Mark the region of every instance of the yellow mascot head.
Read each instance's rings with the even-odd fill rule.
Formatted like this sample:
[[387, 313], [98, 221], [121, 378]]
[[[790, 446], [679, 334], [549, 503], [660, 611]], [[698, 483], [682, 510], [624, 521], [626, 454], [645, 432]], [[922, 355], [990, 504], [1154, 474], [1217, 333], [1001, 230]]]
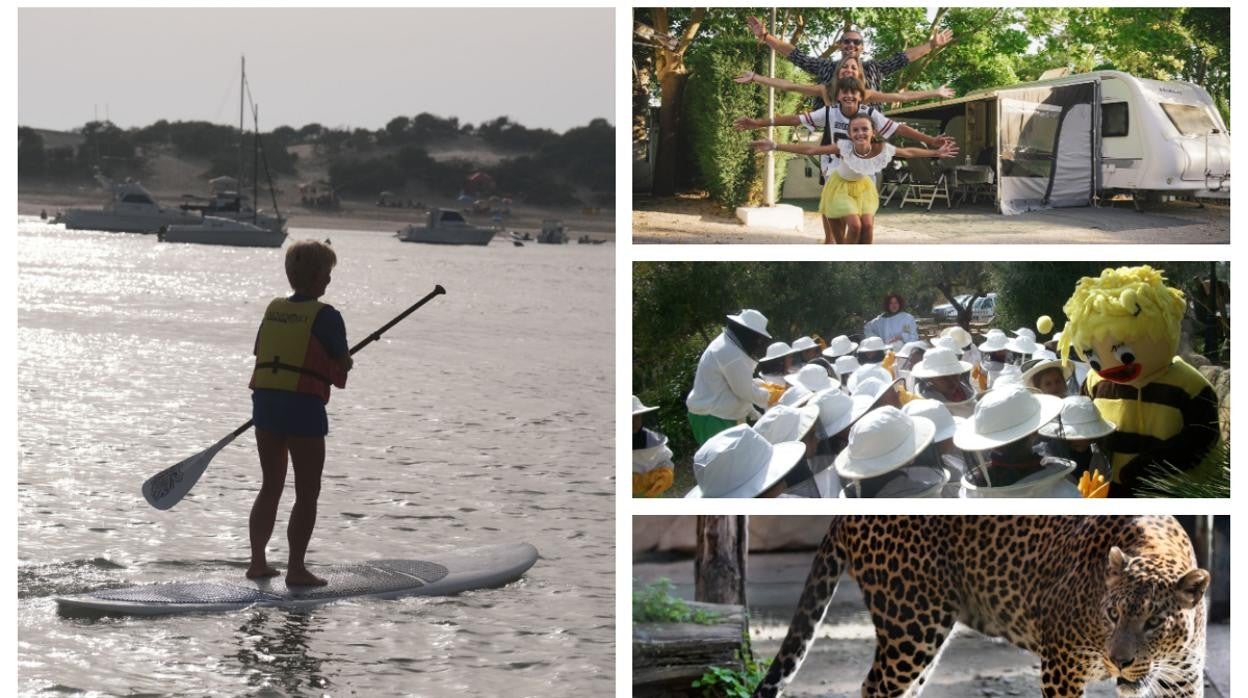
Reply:
[[1166, 286], [1163, 273], [1148, 266], [1104, 269], [1099, 277], [1084, 277], [1078, 283], [1074, 293], [1062, 308], [1069, 319], [1059, 341], [1059, 355], [1066, 357], [1068, 347], [1073, 347], [1098, 375], [1105, 380], [1140, 387], [1150, 382], [1153, 376], [1170, 365], [1178, 348], [1181, 321], [1186, 307], [1182, 291]]

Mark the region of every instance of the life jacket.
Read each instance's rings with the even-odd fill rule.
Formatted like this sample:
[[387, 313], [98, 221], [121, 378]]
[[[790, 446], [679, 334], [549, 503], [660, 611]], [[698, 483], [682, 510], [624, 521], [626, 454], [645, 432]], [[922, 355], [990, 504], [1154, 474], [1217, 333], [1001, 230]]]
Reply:
[[319, 312], [326, 304], [311, 300], [296, 302], [278, 297], [272, 301], [266, 309], [257, 340], [256, 361], [249, 387], [253, 389], [275, 389], [316, 395], [325, 403], [329, 401], [331, 385], [341, 388], [345, 387], [346, 374], [335, 360], [331, 359], [322, 344], [312, 333], [313, 323]]

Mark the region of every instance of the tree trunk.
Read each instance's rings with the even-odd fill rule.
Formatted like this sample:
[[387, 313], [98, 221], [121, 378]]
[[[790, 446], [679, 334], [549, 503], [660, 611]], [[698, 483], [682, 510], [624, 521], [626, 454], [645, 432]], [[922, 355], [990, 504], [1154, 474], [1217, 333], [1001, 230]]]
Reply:
[[746, 570], [746, 551], [748, 547], [748, 516], [697, 516], [697, 547], [695, 561], [695, 601], [746, 606], [745, 580]]
[[676, 193], [677, 171], [679, 147], [680, 115], [684, 89], [689, 75], [684, 72], [666, 72], [660, 78], [661, 102], [659, 116], [659, 140], [652, 191], [655, 196], [671, 196]]

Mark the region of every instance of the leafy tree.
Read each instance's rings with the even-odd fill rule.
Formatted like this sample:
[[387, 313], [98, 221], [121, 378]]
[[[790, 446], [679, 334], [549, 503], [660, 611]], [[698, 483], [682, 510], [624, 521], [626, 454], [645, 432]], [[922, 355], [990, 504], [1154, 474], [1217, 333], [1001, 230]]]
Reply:
[[45, 174], [46, 165], [44, 151], [44, 142], [42, 136], [32, 128], [18, 126], [18, 176], [41, 176]]

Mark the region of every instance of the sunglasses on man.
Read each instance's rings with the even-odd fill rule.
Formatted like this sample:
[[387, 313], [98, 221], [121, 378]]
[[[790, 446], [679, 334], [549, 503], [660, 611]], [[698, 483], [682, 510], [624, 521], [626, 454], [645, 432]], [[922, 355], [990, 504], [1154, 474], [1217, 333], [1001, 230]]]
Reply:
[[848, 38], [844, 38], [840, 41], [844, 45], [862, 46], [863, 40], [859, 38], [859, 39]]

